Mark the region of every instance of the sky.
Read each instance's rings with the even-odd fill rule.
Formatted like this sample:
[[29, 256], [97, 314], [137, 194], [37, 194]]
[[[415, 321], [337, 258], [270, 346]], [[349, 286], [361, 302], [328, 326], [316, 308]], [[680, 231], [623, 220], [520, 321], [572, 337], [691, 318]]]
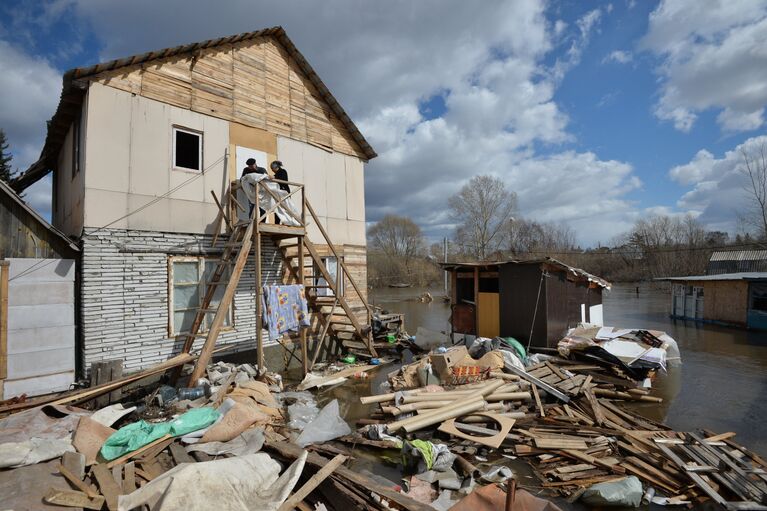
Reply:
[[[608, 244], [639, 219], [655, 214], [694, 215], [710, 230], [723, 230], [733, 234], [744, 228], [737, 220], [746, 200], [742, 155], [767, 144], [767, 0], [571, 0], [553, 1], [531, 0], [467, 2], [463, 0], [291, 0], [273, 1], [133, 0], [125, 3], [95, 0], [5, 1], [0, 4], [0, 125], [8, 135], [16, 167], [24, 169], [37, 159], [61, 90], [61, 76], [67, 69], [152, 50], [281, 24], [380, 155], [366, 165], [366, 214], [371, 223], [390, 213], [411, 216], [434, 242], [455, 229], [446, 200], [477, 174], [491, 174], [503, 180], [518, 197], [520, 217], [570, 225], [582, 247]], [[26, 199], [45, 216], [50, 214], [51, 179], [47, 178], [26, 191]]]

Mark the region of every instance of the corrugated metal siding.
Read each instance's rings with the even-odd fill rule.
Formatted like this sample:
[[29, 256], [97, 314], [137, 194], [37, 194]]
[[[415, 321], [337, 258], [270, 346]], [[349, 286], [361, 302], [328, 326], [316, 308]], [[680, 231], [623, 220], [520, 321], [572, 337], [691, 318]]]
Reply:
[[762, 272], [767, 271], [767, 250], [744, 250], [740, 251], [721, 251], [715, 252], [711, 255], [707, 269], [707, 275], [717, 275], [729, 273], [748, 272]]

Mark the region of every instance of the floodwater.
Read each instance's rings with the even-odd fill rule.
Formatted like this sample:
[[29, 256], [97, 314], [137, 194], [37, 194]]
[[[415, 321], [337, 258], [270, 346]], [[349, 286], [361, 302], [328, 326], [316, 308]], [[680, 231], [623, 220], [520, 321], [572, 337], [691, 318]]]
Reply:
[[[654, 382], [653, 394], [664, 398], [663, 404], [643, 403], [635, 405], [636, 411], [650, 418], [664, 422], [672, 428], [683, 431], [704, 428], [720, 433], [730, 431], [738, 433], [735, 440], [762, 456], [767, 456], [767, 436], [765, 426], [767, 422], [767, 332], [755, 332], [669, 318], [670, 292], [652, 284], [639, 284], [639, 295], [634, 284], [617, 284], [603, 295], [605, 325], [626, 328], [645, 328], [665, 331], [677, 341], [682, 355], [682, 367], [670, 368], [668, 374], [660, 373]], [[397, 289], [387, 288], [371, 292], [371, 303], [392, 311], [406, 313], [406, 329], [413, 335], [419, 326], [436, 331], [449, 331], [449, 305], [439, 300], [426, 304], [412, 300], [425, 290], [415, 288]], [[444, 294], [443, 290], [429, 290], [436, 297]]]
[[[670, 293], [655, 286], [642, 284], [637, 295], [636, 284], [618, 284], [603, 295], [605, 325], [619, 327], [664, 330], [678, 342], [683, 366], [669, 369], [669, 374], [660, 373], [654, 382], [653, 394], [664, 398], [664, 403], [638, 403], [634, 405], [635, 411], [681, 431], [703, 428], [719, 433], [730, 431], [737, 433], [735, 440], [760, 455], [767, 456], [767, 435], [763, 434], [767, 413], [767, 334], [671, 319], [667, 316], [670, 305]], [[417, 302], [416, 298], [426, 290], [417, 288], [395, 289], [386, 288], [370, 292], [370, 302], [392, 312], [405, 313], [406, 330], [412, 335], [421, 327], [434, 331], [449, 332], [449, 305], [438, 299], [445, 293], [440, 289], [428, 290], [437, 299], [430, 303]], [[400, 364], [390, 364], [370, 372], [370, 377], [319, 391], [318, 400], [321, 405], [338, 398], [342, 415], [354, 430], [356, 419], [368, 417], [376, 405], [361, 405], [359, 396], [380, 393], [379, 385], [387, 380], [387, 374], [398, 368]], [[352, 469], [395, 482], [402, 480], [401, 466], [397, 465], [399, 453], [355, 449]], [[517, 461], [508, 463], [516, 473], [521, 486], [535, 492], [539, 484], [526, 463]], [[581, 504], [569, 505], [561, 499], [554, 499], [565, 510], [585, 509]], [[653, 510], [663, 508], [651, 506]]]

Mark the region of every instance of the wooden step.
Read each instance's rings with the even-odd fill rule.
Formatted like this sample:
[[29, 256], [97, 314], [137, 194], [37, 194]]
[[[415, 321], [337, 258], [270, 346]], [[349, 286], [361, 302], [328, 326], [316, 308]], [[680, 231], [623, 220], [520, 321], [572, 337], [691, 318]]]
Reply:
[[349, 324], [331, 323], [333, 330], [337, 332], [356, 332], [356, 330], [353, 326]]

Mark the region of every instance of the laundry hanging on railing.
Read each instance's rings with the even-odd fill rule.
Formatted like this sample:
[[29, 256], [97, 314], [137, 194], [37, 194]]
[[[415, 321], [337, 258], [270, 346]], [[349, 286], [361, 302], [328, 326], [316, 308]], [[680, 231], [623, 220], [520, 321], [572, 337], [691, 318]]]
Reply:
[[304, 285], [273, 285], [263, 286], [262, 307], [264, 321], [268, 328], [270, 339], [275, 339], [287, 331], [297, 331], [302, 327], [309, 327], [310, 323]]
[[[289, 226], [299, 226], [300, 224], [290, 213], [298, 217], [299, 215], [292, 201], [292, 197], [285, 198], [289, 192], [280, 189], [279, 184], [271, 180], [269, 176], [263, 174], [252, 173], [244, 175], [240, 180], [243, 190], [251, 203], [256, 203], [256, 190], [258, 190], [259, 206], [266, 211], [270, 210], [276, 203], [275, 196], [280, 198], [280, 202], [275, 211], [279, 218], [281, 224]], [[261, 186], [256, 185], [261, 181]], [[274, 196], [268, 192], [273, 192]]]

